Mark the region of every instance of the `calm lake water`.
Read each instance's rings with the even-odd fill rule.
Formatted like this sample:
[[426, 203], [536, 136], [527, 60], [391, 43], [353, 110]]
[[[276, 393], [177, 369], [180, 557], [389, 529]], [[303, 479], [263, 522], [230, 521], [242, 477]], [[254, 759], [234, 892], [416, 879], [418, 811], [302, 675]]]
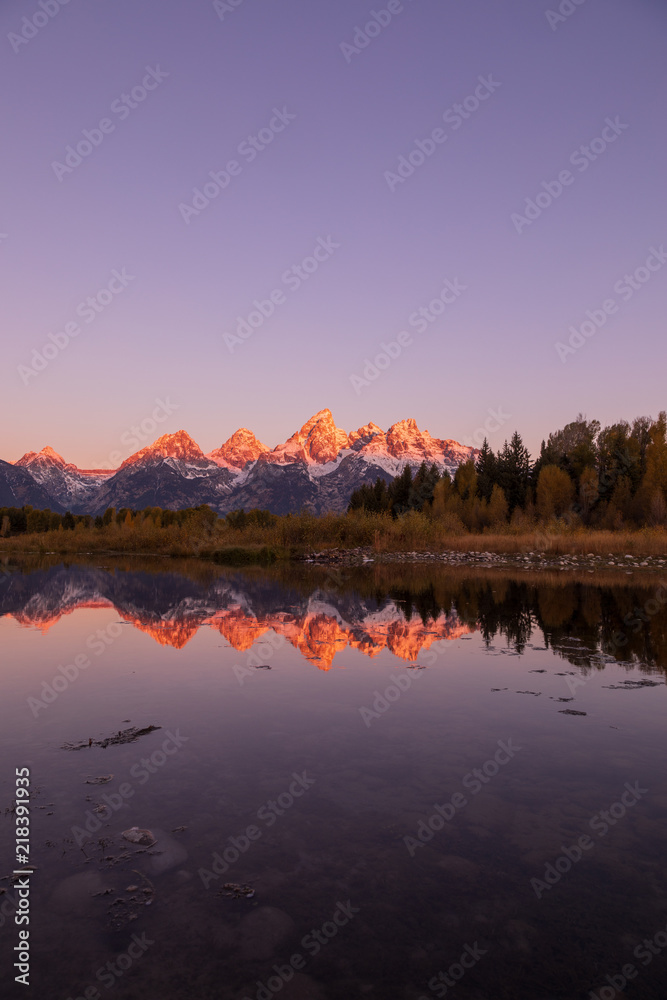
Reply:
[[[1, 875], [15, 869], [14, 771], [29, 767], [31, 784], [30, 991], [12, 983], [18, 895], [7, 877], [0, 884], [0, 945], [3, 980], [17, 996], [246, 1000], [415, 1000], [445, 996], [465, 1000], [576, 1000], [580, 998], [662, 1000], [667, 995], [666, 746], [667, 589], [657, 577], [508, 573], [405, 565], [335, 570], [314, 567], [237, 571], [187, 563], [127, 560], [34, 563], [3, 576], [0, 589], [2, 775]], [[155, 845], [130, 842], [121, 835], [132, 827], [152, 831]]]

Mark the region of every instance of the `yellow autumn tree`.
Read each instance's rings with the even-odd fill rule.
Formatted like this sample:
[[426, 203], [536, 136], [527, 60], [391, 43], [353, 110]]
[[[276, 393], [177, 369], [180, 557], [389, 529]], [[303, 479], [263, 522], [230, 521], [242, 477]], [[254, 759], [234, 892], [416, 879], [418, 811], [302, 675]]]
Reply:
[[509, 507], [504, 491], [498, 484], [494, 484], [487, 507], [487, 520], [490, 527], [496, 529], [507, 524]]
[[561, 517], [572, 506], [575, 489], [570, 476], [556, 465], [546, 465], [540, 472], [537, 484], [536, 496], [538, 517], [545, 522], [555, 517]]
[[646, 469], [640, 489], [641, 500], [644, 516], [650, 524], [657, 525], [664, 524], [667, 517], [667, 414], [663, 410], [649, 430], [650, 442], [646, 449]]

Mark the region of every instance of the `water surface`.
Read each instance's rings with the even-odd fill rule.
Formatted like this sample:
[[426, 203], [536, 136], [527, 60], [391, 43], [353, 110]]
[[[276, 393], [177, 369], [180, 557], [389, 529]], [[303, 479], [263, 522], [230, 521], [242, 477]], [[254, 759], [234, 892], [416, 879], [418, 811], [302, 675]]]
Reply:
[[[503, 573], [419, 566], [226, 571], [202, 565], [124, 560], [36, 563], [11, 573], [0, 586], [2, 781], [2, 875], [13, 871], [13, 768], [29, 766], [32, 780], [31, 983], [34, 994], [66, 1000], [93, 990], [120, 998], [245, 998], [413, 1000], [447, 995], [467, 1000], [577, 1000], [600, 992], [644, 1000], [664, 998], [667, 962], [659, 941], [667, 926], [665, 733], [666, 591], [657, 577]], [[0, 902], [0, 948], [6, 971], [17, 939], [10, 880]], [[151, 830], [158, 843], [151, 849], [127, 842], [120, 834], [134, 826]], [[161, 727], [125, 744], [95, 746], [121, 730]], [[637, 974], [622, 989], [622, 968], [630, 963]], [[61, 747], [93, 740], [78, 751]]]

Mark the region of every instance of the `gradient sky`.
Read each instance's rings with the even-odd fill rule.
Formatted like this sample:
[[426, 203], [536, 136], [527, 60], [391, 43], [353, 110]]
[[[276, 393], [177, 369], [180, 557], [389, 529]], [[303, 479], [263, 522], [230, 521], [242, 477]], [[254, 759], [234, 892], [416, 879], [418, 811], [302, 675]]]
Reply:
[[[0, 235], [3, 318], [1, 457], [10, 460], [49, 444], [81, 468], [106, 465], [112, 452], [131, 453], [120, 437], [151, 414], [159, 397], [179, 406], [149, 438], [184, 427], [207, 452], [244, 425], [273, 447], [324, 406], [347, 431], [372, 420], [384, 427], [409, 415], [436, 436], [468, 440], [494, 409], [510, 416], [490, 440], [495, 449], [518, 426], [533, 453], [544, 436], [582, 412], [605, 423], [665, 409], [665, 264], [625, 302], [613, 286], [667, 239], [665, 109], [667, 7], [662, 0], [586, 0], [553, 29], [545, 14], [559, 5], [535, 0], [406, 0], [386, 27], [348, 62], [340, 46], [387, 3], [363, 4], [356, 0], [244, 0], [221, 19], [212, 3], [169, 0], [70, 0], [24, 45], [10, 39], [39, 8], [37, 0], [6, 0], [0, 9], [1, 87], [4, 114]], [[374, 380], [357, 394], [349, 379], [407, 326], [409, 315], [435, 298], [447, 278], [468, 288]], [[77, 306], [124, 268], [135, 279], [63, 350], [25, 385], [18, 368], [77, 316]], [[186, 224], [178, 207], [233, 158], [243, 169], [201, 214]], [[222, 337], [277, 287], [287, 298], [252, 336], [230, 353]], [[391, 191], [384, 174], [440, 125], [448, 138], [405, 182]], [[519, 235], [510, 218], [565, 168], [574, 181]], [[116, 126], [78, 167], [59, 181], [52, 165], [106, 116]], [[611, 297], [619, 309], [563, 363], [554, 346]], [[328, 236], [341, 245], [297, 291], [282, 283], [281, 276]], [[297, 116], [251, 163], [237, 152], [240, 142], [269, 124], [275, 107]], [[489, 75], [500, 85], [458, 129], [441, 117]], [[570, 162], [572, 152], [600, 136], [608, 116], [627, 126], [584, 172]], [[156, 66], [169, 75], [123, 120], [110, 107]]]

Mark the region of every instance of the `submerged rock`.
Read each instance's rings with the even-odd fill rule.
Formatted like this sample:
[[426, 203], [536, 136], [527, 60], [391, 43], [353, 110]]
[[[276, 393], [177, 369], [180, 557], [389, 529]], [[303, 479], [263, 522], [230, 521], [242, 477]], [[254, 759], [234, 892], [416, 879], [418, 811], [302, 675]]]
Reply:
[[142, 829], [135, 826], [122, 833], [123, 838], [132, 843], [147, 847], [152, 847], [157, 841], [152, 832], [147, 829]]

